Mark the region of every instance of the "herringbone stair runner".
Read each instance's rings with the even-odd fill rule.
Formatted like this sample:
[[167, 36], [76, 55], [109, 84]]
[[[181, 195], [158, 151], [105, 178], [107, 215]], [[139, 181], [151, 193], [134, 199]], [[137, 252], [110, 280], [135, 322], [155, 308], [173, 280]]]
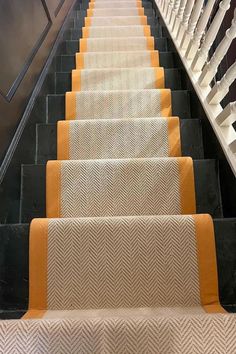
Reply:
[[76, 53], [76, 68], [81, 69], [85, 68], [86, 69], [94, 68], [98, 69], [103, 68], [129, 68], [146, 67], [144, 68], [151, 67], [159, 67], [159, 55], [158, 51], [128, 51], [124, 52], [105, 52], [89, 53], [91, 52], [83, 53]]
[[233, 315], [226, 314], [219, 301], [218, 282], [213, 222], [209, 215], [196, 214], [195, 170], [193, 160], [189, 157], [182, 156], [179, 117], [172, 117], [172, 98], [170, 89], [165, 88], [164, 71], [159, 65], [159, 56], [141, 1], [131, 0], [94, 0], [89, 3], [82, 37], [79, 42], [80, 52], [76, 54], [76, 70], [72, 71], [71, 92], [66, 93], [65, 121], [58, 122], [57, 135], [57, 161], [49, 161], [47, 165], [46, 187], [47, 201], [47, 218], [32, 220], [30, 231], [29, 308], [21, 320], [0, 322], [0, 352], [5, 354], [20, 353], [90, 353], [221, 354], [236, 354], [236, 322]]

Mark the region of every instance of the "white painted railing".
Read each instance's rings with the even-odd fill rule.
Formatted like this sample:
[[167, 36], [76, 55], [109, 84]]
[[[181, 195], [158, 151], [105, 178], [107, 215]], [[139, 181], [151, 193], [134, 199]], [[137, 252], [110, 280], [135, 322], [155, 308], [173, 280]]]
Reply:
[[[229, 68], [221, 80], [212, 87], [210, 85], [217, 72], [219, 65], [227, 53], [230, 46], [236, 35], [236, 8], [234, 12], [234, 17], [231, 25], [226, 32], [224, 37], [210, 58], [209, 53], [227, 11], [233, 4], [235, 0], [222, 0], [212, 19], [212, 11], [217, 0], [155, 0], [161, 16], [167, 28], [191, 80], [197, 94], [216, 135], [230, 164], [233, 171], [236, 177], [236, 132], [232, 125], [236, 120], [236, 102], [230, 103], [224, 110], [220, 103], [227, 94], [231, 85], [236, 79], [236, 62]], [[207, 26], [211, 17], [211, 23], [208, 29]]]

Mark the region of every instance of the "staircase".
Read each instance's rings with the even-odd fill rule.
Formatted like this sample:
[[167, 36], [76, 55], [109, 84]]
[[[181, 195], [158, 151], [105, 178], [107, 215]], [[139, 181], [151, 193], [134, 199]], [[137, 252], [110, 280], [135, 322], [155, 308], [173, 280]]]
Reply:
[[67, 30], [66, 54], [62, 55], [55, 75], [56, 93], [47, 97], [47, 124], [37, 124], [37, 146], [36, 165], [22, 165], [22, 193], [19, 235], [29, 233], [27, 224], [33, 217], [30, 227], [29, 260], [29, 299], [28, 310], [21, 307], [5, 316], [8, 320], [0, 322], [0, 353], [10, 353], [214, 353], [236, 353], [236, 320], [234, 314], [228, 314], [223, 300], [220, 243], [223, 234], [232, 239], [235, 231], [229, 222], [218, 220], [223, 217], [221, 195], [217, 171], [217, 161], [204, 158], [201, 119], [192, 119], [189, 92], [184, 89], [181, 69], [174, 67], [175, 57], [170, 51], [150, 0], [95, 0], [82, 3], [80, 11], [74, 11], [73, 27]]

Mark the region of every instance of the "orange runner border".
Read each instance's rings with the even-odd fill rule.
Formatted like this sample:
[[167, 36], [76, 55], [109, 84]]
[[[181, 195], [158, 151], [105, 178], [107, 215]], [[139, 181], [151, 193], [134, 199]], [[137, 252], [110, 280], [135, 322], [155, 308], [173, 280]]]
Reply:
[[46, 212], [47, 218], [60, 218], [60, 207], [61, 185], [61, 161], [48, 161], [46, 169]]
[[208, 313], [226, 313], [226, 312], [221, 305], [219, 300], [218, 279], [217, 268], [216, 253], [215, 242], [214, 227], [212, 219], [210, 215], [205, 214], [201, 215], [193, 215], [195, 222], [196, 241], [197, 243], [198, 257], [199, 273], [200, 293], [201, 303], [204, 309]]
[[71, 73], [72, 79], [72, 91], [80, 91], [81, 89], [81, 70], [79, 69], [75, 69], [77, 70], [72, 70], [72, 75]]
[[76, 93], [74, 92], [66, 92], [65, 103], [65, 119], [68, 120], [75, 120], [76, 116]]
[[172, 112], [171, 95], [171, 90], [169, 89], [163, 89], [160, 91], [161, 101], [161, 111], [162, 117], [170, 117], [172, 116]]
[[84, 67], [84, 54], [82, 53], [76, 53], [76, 68], [79, 69], [83, 69]]
[[179, 158], [178, 158], [180, 177], [180, 188], [181, 210], [181, 214], [195, 214], [196, 212], [195, 186], [194, 180], [194, 176], [193, 161], [191, 157], [181, 157]]
[[155, 69], [154, 67], [155, 72], [156, 84], [156, 88], [161, 89], [165, 88], [165, 73], [164, 68], [160, 67], [156, 67]]
[[70, 122], [68, 121], [58, 121], [57, 126], [57, 159], [60, 160], [69, 160], [69, 135]]
[[169, 156], [174, 157], [178, 157], [182, 156], [181, 148], [180, 129], [180, 121], [178, 117], [170, 117], [172, 118], [167, 119], [168, 128], [168, 132], [169, 152]]
[[160, 66], [159, 57], [159, 52], [154, 50], [155, 51], [150, 51], [151, 62], [151, 66], [154, 67], [158, 67]]
[[31, 222], [30, 229], [29, 259], [29, 309], [26, 313], [22, 318], [24, 319], [37, 318], [42, 318], [47, 308], [47, 264], [48, 224], [48, 219], [35, 219]]

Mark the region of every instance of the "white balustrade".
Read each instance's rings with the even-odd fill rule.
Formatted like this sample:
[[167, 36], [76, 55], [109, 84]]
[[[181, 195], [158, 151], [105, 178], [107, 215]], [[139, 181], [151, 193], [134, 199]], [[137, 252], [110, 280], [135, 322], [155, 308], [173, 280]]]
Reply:
[[187, 0], [186, 6], [183, 14], [183, 18], [177, 31], [176, 39], [181, 42], [184, 34], [186, 32], [189, 21], [191, 14], [194, 3], [194, 0]]
[[179, 7], [178, 12], [176, 16], [173, 20], [173, 23], [172, 30], [174, 34], [177, 34], [177, 32], [181, 23], [181, 22], [183, 18], [184, 11], [186, 4], [187, 0], [181, 0]]
[[191, 39], [196, 28], [197, 23], [203, 7], [204, 0], [197, 0], [195, 4], [194, 5], [187, 29], [184, 35], [180, 45], [180, 48], [185, 50], [188, 46]]
[[209, 20], [209, 18], [216, 0], [209, 0], [204, 8], [193, 35], [193, 38], [191, 39], [186, 52], [186, 58], [189, 59], [193, 59], [200, 45], [201, 39], [203, 35], [204, 31]]
[[170, 0], [167, 8], [166, 18], [168, 23], [169, 23], [171, 13], [172, 13], [173, 6], [174, 4], [174, 0]]
[[236, 34], [236, 9], [235, 9], [231, 27], [227, 30], [225, 35], [224, 37], [218, 46], [210, 61], [204, 66], [203, 70], [199, 79], [199, 84], [204, 87], [205, 86], [209, 85], [215, 75], [216, 75], [218, 67], [228, 50]]
[[174, 22], [177, 15], [180, 4], [180, 0], [175, 0], [174, 4], [173, 9], [170, 16], [170, 20], [169, 22], [172, 29]]
[[229, 88], [236, 78], [236, 61], [227, 71], [221, 80], [216, 82], [216, 83], [207, 97], [207, 101], [211, 104], [219, 104], [223, 99], [229, 91]]
[[[226, 55], [231, 44], [236, 35], [236, 8], [230, 28], [226, 31], [225, 35], [213, 54], [211, 59], [207, 62], [210, 50], [215, 40], [220, 28], [226, 12], [230, 8], [230, 4], [235, 7], [235, 0], [222, 0], [213, 17], [212, 10], [216, 0], [155, 0], [161, 16], [168, 30], [173, 41], [194, 89], [224, 152], [233, 171], [236, 177], [236, 132], [232, 124], [236, 121], [236, 101], [228, 104], [224, 110], [221, 105], [222, 99], [226, 96], [232, 83], [236, 80], [236, 62], [229, 68], [221, 80], [219, 81], [211, 88], [210, 84], [215, 75], [222, 60]], [[206, 31], [206, 26], [210, 19], [211, 23]]]
[[236, 101], [228, 104], [222, 112], [217, 116], [215, 120], [218, 125], [223, 126], [229, 126], [233, 124], [236, 120]]
[[207, 60], [209, 51], [218, 33], [219, 29], [221, 25], [226, 12], [230, 7], [230, 4], [231, 0], [224, 0], [220, 2], [218, 11], [217, 12], [205, 36], [205, 38], [201, 46], [201, 47], [196, 54], [193, 61], [192, 66], [192, 70], [195, 71], [201, 71], [203, 67]]

